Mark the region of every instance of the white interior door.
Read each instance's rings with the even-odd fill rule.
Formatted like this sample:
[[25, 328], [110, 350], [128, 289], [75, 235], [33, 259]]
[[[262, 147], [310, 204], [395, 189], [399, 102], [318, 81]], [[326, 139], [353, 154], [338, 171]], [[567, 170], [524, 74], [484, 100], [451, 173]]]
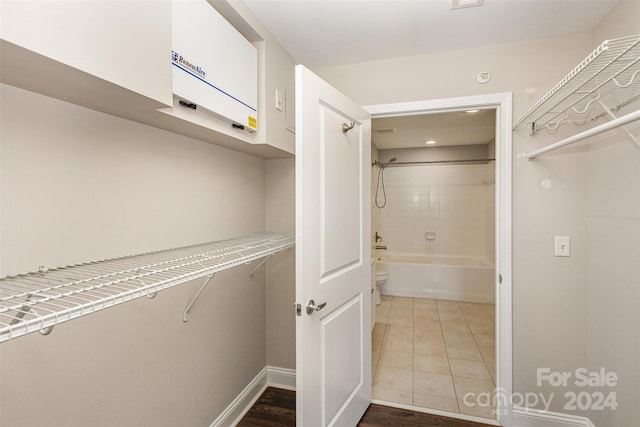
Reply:
[[370, 228], [370, 114], [303, 66], [296, 66], [296, 358], [297, 426], [355, 426], [371, 401], [371, 305], [370, 268], [371, 249]]

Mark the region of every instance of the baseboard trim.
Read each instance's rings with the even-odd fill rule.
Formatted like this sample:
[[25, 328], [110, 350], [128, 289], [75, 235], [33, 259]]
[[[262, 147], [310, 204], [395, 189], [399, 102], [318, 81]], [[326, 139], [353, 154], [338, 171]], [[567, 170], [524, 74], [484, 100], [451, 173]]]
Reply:
[[262, 369], [242, 391], [220, 415], [213, 422], [209, 427], [220, 427], [233, 426], [237, 424], [259, 398], [268, 386], [291, 390], [295, 390], [295, 370], [276, 367], [267, 366]]
[[513, 425], [520, 427], [596, 427], [589, 418], [575, 415], [544, 411], [532, 409], [513, 407]]
[[295, 369], [282, 368], [278, 367], [267, 366], [267, 385], [283, 389], [295, 391], [296, 387], [296, 373]]

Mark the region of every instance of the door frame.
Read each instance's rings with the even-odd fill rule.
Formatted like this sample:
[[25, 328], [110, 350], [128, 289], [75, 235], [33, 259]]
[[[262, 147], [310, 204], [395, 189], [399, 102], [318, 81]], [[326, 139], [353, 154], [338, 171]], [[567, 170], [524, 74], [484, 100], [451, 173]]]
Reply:
[[496, 109], [496, 114], [496, 267], [496, 364], [496, 392], [494, 396], [497, 400], [498, 406], [497, 420], [500, 425], [510, 426], [512, 419], [512, 243], [512, 92], [503, 93], [399, 103], [381, 104], [365, 106], [363, 108], [371, 113], [371, 120], [376, 118], [462, 111], [473, 109]]

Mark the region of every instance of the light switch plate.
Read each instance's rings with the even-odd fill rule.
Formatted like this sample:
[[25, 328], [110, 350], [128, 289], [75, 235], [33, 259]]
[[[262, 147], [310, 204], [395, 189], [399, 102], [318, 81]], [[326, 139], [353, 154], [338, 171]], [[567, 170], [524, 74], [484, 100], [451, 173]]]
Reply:
[[570, 257], [570, 236], [555, 236], [555, 257]]
[[278, 111], [282, 111], [283, 109], [283, 100], [282, 93], [280, 90], [276, 89], [275, 94], [275, 107]]

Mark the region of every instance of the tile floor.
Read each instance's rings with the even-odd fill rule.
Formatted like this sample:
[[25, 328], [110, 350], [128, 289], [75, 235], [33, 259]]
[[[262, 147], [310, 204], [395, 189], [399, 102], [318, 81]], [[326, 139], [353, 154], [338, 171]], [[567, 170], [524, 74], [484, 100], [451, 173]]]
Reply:
[[431, 299], [383, 296], [381, 305], [376, 306], [376, 320], [372, 337], [373, 391], [374, 399], [494, 419], [493, 408], [466, 405], [463, 400], [466, 393], [492, 393], [495, 387], [495, 305]]

